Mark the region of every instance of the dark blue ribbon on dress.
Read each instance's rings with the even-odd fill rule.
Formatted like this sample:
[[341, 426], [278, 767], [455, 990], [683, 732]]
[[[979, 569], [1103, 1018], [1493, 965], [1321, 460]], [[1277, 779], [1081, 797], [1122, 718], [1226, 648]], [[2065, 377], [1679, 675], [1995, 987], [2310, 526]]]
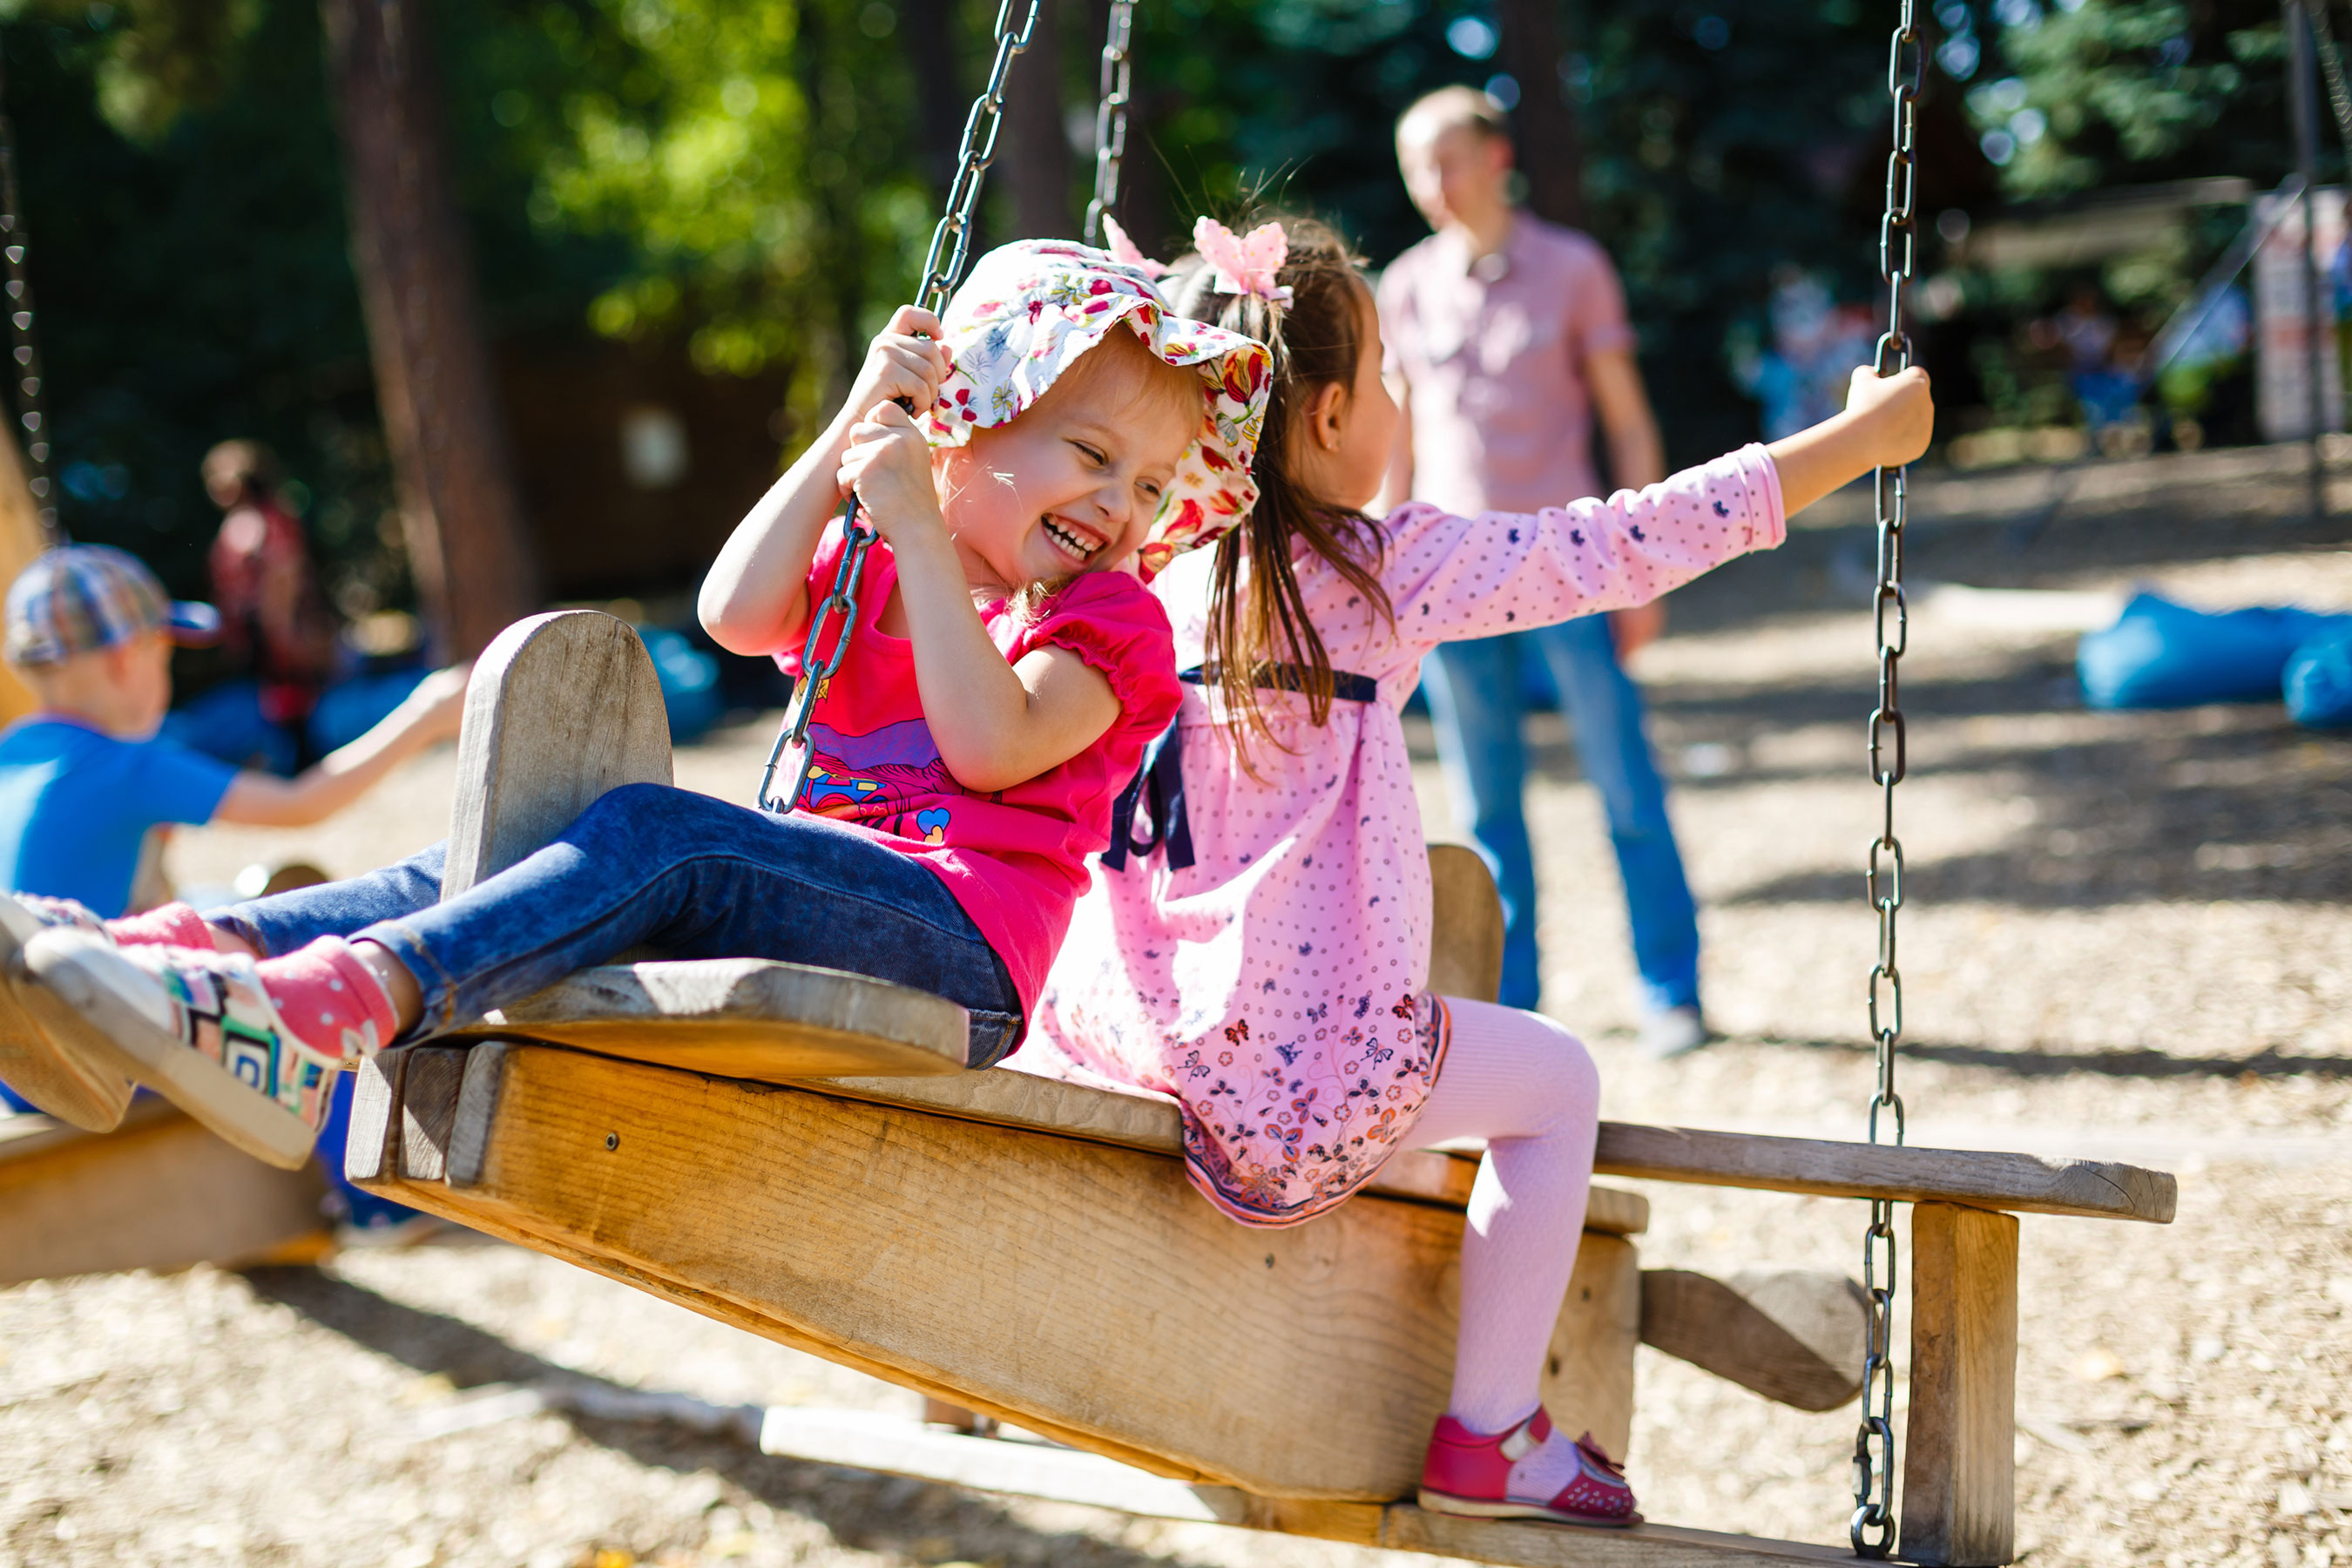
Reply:
[[[1102, 865], [1113, 870], [1124, 870], [1129, 852], [1146, 858], [1164, 843], [1171, 869], [1187, 868], [1196, 863], [1182, 789], [1181, 716], [1147, 746], [1136, 776], [1114, 801], [1108, 846], [1100, 857]], [[1307, 691], [1308, 671], [1294, 663], [1262, 665], [1254, 684], [1260, 689]], [[1365, 675], [1332, 670], [1333, 700], [1368, 704], [1379, 699], [1378, 680]], [[1151, 826], [1150, 835], [1139, 842], [1133, 837], [1133, 822], [1139, 804], [1147, 807]], [[1197, 666], [1179, 672], [1181, 681], [1200, 686], [1215, 675]]]

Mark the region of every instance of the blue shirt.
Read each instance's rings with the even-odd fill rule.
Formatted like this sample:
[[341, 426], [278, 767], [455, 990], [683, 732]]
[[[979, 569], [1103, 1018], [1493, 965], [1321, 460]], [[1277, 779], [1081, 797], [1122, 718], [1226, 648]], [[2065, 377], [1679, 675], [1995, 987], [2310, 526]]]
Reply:
[[74, 721], [35, 715], [0, 732], [0, 888], [79, 900], [104, 919], [126, 912], [145, 834], [157, 824], [208, 822], [239, 770], [169, 740], [123, 741]]

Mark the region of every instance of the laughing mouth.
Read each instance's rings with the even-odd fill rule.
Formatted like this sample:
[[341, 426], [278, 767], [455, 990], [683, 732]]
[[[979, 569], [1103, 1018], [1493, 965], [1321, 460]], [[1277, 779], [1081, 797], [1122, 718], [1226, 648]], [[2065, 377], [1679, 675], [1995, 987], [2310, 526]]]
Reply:
[[1081, 563], [1087, 562], [1104, 547], [1104, 542], [1083, 534], [1059, 522], [1050, 516], [1041, 518], [1042, 527], [1049, 539], [1061, 551]]

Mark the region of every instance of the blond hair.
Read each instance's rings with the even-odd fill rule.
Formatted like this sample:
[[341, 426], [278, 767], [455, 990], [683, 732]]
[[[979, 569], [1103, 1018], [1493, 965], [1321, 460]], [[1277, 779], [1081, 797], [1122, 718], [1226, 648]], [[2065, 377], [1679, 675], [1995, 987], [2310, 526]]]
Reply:
[[1402, 143], [1410, 133], [1433, 139], [1455, 127], [1468, 128], [1486, 138], [1508, 141], [1510, 136], [1507, 112], [1501, 102], [1490, 93], [1475, 88], [1458, 85], [1438, 89], [1423, 96], [1407, 108], [1396, 122], [1395, 138]]

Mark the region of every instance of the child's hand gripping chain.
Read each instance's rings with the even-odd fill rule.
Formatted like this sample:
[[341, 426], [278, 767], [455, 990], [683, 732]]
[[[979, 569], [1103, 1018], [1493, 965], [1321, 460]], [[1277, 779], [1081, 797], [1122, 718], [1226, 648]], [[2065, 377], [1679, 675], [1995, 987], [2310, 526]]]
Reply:
[[[877, 531], [864, 518], [849, 475], [842, 476], [843, 523], [848, 546], [829, 595], [811, 616], [805, 588], [783, 612], [787, 625], [807, 624], [807, 639], [803, 650], [803, 675], [791, 699], [755, 798], [762, 810], [787, 813], [803, 787], [814, 756], [806, 742], [806, 731], [819, 696], [838, 667], [860, 614], [854, 590]], [[902, 307], [874, 343], [844, 405], [844, 416], [857, 408], [911, 410], [930, 405], [951, 363], [951, 352], [940, 340], [942, 326], [930, 311], [913, 305]], [[775, 773], [787, 748], [799, 749], [791, 785], [779, 795], [773, 789]], [[843, 443], [837, 418], [830, 439], [818, 445], [838, 450]], [[830, 650], [820, 650], [827, 628], [835, 634]]]

